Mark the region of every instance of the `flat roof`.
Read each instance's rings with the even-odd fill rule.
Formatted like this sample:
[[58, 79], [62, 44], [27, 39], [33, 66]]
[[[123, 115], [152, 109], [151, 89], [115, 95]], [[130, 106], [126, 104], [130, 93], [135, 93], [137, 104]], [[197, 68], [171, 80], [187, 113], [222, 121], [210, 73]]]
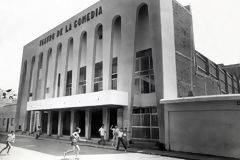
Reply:
[[174, 99], [162, 99], [158, 102], [161, 104], [179, 103], [194, 102], [198, 102], [215, 101], [224, 101], [239, 100], [240, 102], [240, 94], [225, 94], [223, 95], [217, 95], [201, 96], [185, 97], [178, 98]]

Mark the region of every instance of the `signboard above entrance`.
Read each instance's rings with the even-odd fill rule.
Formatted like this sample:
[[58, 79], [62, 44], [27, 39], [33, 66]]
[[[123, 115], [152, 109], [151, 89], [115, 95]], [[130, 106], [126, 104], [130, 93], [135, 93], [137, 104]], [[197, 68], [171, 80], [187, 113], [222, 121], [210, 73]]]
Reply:
[[40, 40], [39, 45], [40, 46], [42, 46], [55, 39], [56, 38], [57, 38], [70, 31], [74, 28], [76, 28], [100, 15], [103, 13], [102, 8], [101, 6], [99, 7], [94, 10], [93, 10], [82, 16], [77, 19], [76, 19], [72, 22], [71, 22], [63, 27], [57, 30], [56, 33], [49, 34], [49, 35], [44, 38]]

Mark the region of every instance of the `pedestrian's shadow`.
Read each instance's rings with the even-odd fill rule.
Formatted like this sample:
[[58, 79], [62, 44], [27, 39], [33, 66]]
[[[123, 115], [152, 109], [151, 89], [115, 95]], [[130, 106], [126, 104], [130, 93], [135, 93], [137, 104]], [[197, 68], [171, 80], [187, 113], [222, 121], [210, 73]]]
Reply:
[[9, 155], [7, 154], [0, 154], [0, 157], [7, 156]]

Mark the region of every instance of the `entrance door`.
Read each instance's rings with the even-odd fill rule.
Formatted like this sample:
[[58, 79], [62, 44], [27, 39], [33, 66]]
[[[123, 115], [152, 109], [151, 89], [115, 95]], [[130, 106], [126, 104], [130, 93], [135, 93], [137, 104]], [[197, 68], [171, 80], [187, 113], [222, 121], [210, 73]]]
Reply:
[[97, 109], [99, 110], [92, 110], [92, 114], [91, 129], [91, 137], [94, 138], [99, 138], [100, 136], [99, 137], [99, 133], [98, 131], [102, 124], [102, 109]]
[[27, 114], [27, 125], [26, 130], [29, 131], [30, 131], [30, 124], [31, 120], [30, 122], [31, 116], [31, 111], [28, 111]]
[[[110, 126], [111, 126], [115, 127], [117, 124], [117, 108], [111, 108], [110, 111]], [[109, 139], [112, 139], [113, 137], [112, 131], [110, 129], [109, 131]]]
[[83, 137], [85, 136], [85, 111], [77, 111], [76, 114], [76, 126], [78, 126], [81, 130], [80, 136]]
[[7, 133], [9, 129], [9, 118], [7, 118], [6, 131]]
[[70, 126], [71, 116], [71, 112], [69, 111], [64, 111], [63, 114], [63, 135], [68, 135], [69, 137], [70, 133]]
[[58, 132], [58, 116], [59, 112], [57, 111], [53, 111], [52, 114], [52, 134], [55, 134], [55, 136]]
[[42, 126], [42, 133], [45, 133], [46, 135], [47, 131], [48, 117], [48, 112], [47, 111], [43, 111], [42, 114], [42, 124], [41, 122]]

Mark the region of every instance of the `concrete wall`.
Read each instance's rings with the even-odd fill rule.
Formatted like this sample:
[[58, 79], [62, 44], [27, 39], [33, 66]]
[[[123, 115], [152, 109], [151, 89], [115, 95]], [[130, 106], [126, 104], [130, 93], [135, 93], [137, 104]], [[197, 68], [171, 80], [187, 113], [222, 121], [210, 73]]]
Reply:
[[173, 1], [174, 25], [175, 46], [176, 52], [176, 62], [177, 76], [178, 96], [179, 97], [187, 96], [188, 92], [191, 88], [191, 67], [192, 51], [194, 51], [192, 32], [192, 17], [191, 12], [185, 8], [175, 1]]
[[[198, 71], [197, 63], [197, 59], [199, 54], [195, 49], [194, 44], [194, 37], [192, 25], [192, 15], [190, 11], [177, 2], [178, 1], [173, 0], [174, 22], [174, 33], [175, 39], [176, 57], [177, 81], [178, 93], [178, 97], [184, 97], [188, 96], [189, 91], [192, 91], [194, 96], [209, 95], [214, 95], [221, 94], [218, 78], [215, 78], [208, 73], [203, 73]], [[237, 69], [238, 65], [234, 65], [233, 69], [229, 70], [232, 75], [239, 76]], [[206, 59], [206, 65], [209, 65], [210, 61], [212, 64], [213, 62], [205, 57]], [[227, 71], [227, 67], [226, 68]]]
[[207, 154], [219, 156], [229, 157], [240, 158], [240, 113], [240, 103], [239, 101], [240, 95], [227, 95], [220, 96], [212, 96], [189, 98], [185, 98], [174, 100], [162, 100], [161, 103], [165, 103], [165, 133], [166, 137], [165, 142], [167, 149], [175, 151], [189, 152], [194, 153]]

